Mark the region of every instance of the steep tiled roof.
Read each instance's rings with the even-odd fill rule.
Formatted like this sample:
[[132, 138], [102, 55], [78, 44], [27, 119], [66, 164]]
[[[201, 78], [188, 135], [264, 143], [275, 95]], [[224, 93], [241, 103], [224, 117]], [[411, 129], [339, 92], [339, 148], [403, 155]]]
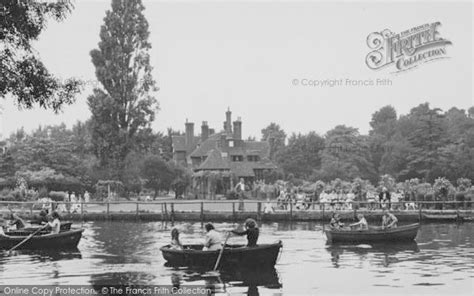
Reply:
[[240, 162], [231, 162], [230, 165], [232, 174], [233, 173], [239, 177], [253, 177], [256, 175], [255, 174], [252, 167], [251, 167], [250, 163]]
[[209, 152], [209, 153], [206, 159], [199, 167], [199, 169], [204, 170], [220, 170], [224, 169], [228, 170], [230, 168], [229, 165], [228, 161], [222, 157], [221, 151], [217, 150], [218, 149], [214, 149]]
[[199, 144], [197, 148], [190, 154], [190, 157], [200, 157], [207, 156], [210, 151], [217, 148], [217, 144], [220, 138], [221, 133], [217, 133], [212, 135], [207, 139]]

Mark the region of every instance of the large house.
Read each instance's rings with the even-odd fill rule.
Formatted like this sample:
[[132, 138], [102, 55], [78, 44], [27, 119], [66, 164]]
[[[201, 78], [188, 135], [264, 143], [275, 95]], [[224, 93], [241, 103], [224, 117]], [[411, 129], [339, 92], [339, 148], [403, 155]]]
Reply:
[[181, 164], [192, 168], [195, 172], [204, 171], [217, 171], [228, 172], [239, 178], [243, 178], [247, 180], [257, 180], [263, 178], [263, 171], [276, 169], [276, 165], [269, 159], [270, 147], [268, 142], [264, 141], [248, 141], [242, 139], [242, 122], [240, 118], [233, 122], [231, 120], [231, 110], [226, 111], [226, 119], [224, 122], [224, 127], [222, 131], [215, 133], [214, 129], [210, 129], [206, 120], [202, 123], [200, 136], [195, 136], [194, 131], [194, 123], [186, 121], [185, 126], [185, 135], [177, 135], [172, 137], [173, 153], [174, 160]]

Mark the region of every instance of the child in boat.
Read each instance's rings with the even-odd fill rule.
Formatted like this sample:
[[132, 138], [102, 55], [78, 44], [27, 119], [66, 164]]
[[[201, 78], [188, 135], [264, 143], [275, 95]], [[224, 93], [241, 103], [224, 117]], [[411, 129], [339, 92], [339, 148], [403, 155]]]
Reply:
[[385, 210], [383, 211], [382, 224], [382, 229], [391, 228], [396, 228], [397, 226], [398, 220], [395, 215], [394, 215], [387, 210]]
[[330, 227], [333, 229], [342, 229], [344, 225], [345, 224], [340, 221], [340, 217], [338, 213], [333, 213], [332, 216], [330, 223]]
[[247, 242], [247, 247], [253, 247], [257, 246], [257, 242], [259, 235], [259, 229], [255, 220], [250, 218], [245, 221], [245, 230], [241, 231], [236, 230], [232, 230], [231, 233], [242, 236], [247, 234], [247, 238], [248, 244]]
[[350, 224], [351, 227], [355, 226], [359, 226], [359, 230], [368, 230], [368, 224], [363, 214], [358, 214], [357, 216], [359, 220], [357, 223]]
[[207, 223], [205, 226], [206, 232], [204, 246], [203, 250], [220, 250], [222, 247], [222, 242], [221, 235], [216, 231], [212, 223]]
[[56, 211], [52, 213], [51, 217], [52, 221], [48, 222], [47, 226], [51, 227], [51, 234], [58, 234], [60, 231], [61, 222], [60, 224], [60, 218], [59, 214]]
[[179, 239], [179, 232], [177, 228], [173, 228], [171, 232], [171, 245], [170, 243], [171, 249], [183, 250], [183, 247]]

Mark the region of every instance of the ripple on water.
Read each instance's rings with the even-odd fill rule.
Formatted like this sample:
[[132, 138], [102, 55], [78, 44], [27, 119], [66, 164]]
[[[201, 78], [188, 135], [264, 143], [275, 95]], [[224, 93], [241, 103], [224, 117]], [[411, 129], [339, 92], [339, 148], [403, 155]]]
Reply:
[[[238, 294], [254, 293], [256, 288], [260, 294], [350, 294], [356, 290], [378, 295], [382, 292], [402, 294], [412, 291], [413, 287], [441, 286], [463, 293], [458, 289], [472, 286], [474, 263], [473, 236], [474, 228], [473, 224], [453, 225], [430, 224], [422, 226], [416, 244], [394, 247], [390, 245], [380, 247], [362, 244], [336, 247], [328, 245], [319, 225], [308, 223], [274, 223], [261, 225], [261, 242], [283, 241], [283, 252], [276, 269], [256, 274], [223, 274], [218, 278], [206, 276], [203, 272], [186, 268], [165, 267], [159, 248], [169, 242], [171, 224], [158, 222], [146, 223], [90, 222], [84, 224], [86, 230], [77, 251], [69, 252], [43, 252], [19, 251], [10, 256], [0, 255], [0, 273], [2, 282], [7, 284], [28, 282], [34, 284], [40, 283], [59, 284], [83, 284], [98, 285], [106, 283], [125, 284], [199, 284], [215, 287], [216, 291]], [[182, 242], [202, 243], [203, 231], [200, 223], [176, 223], [176, 227], [180, 228]], [[229, 223], [215, 223], [216, 229], [229, 229], [237, 225]], [[233, 237], [230, 243], [244, 243], [246, 238]]]

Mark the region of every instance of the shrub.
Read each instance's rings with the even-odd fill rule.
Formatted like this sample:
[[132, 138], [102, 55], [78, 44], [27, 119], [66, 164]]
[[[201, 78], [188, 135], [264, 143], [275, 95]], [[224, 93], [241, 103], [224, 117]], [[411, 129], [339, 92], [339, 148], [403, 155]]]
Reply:
[[5, 188], [0, 191], [0, 200], [7, 201], [15, 201], [15, 197], [12, 192], [13, 191], [7, 188]]
[[54, 201], [64, 201], [65, 198], [69, 196], [68, 195], [66, 192], [60, 191], [51, 191], [48, 196]]
[[41, 188], [38, 193], [38, 198], [43, 198], [48, 197], [48, 191], [46, 187], [41, 187]]

